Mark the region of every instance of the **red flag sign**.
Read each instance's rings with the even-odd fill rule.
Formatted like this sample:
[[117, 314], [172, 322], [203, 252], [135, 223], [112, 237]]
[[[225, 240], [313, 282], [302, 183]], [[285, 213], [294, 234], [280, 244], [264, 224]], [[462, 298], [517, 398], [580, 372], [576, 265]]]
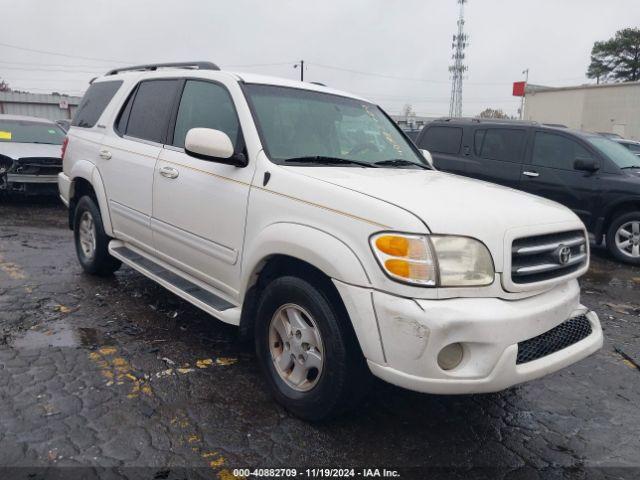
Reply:
[[520, 81], [518, 82], [514, 82], [513, 85], [513, 96], [521, 97], [525, 96], [526, 81]]

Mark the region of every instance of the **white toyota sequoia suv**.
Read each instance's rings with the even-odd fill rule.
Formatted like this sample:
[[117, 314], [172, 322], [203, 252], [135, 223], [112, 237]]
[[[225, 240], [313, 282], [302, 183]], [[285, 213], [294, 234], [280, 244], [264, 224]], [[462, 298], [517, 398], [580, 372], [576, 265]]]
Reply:
[[145, 65], [115, 70], [93, 81], [79, 107], [63, 147], [63, 171], [59, 176], [60, 195], [68, 210], [79, 262], [87, 273], [107, 276], [124, 263], [220, 320], [240, 327], [242, 334], [254, 337], [258, 360], [274, 397], [295, 415], [314, 421], [345, 411], [361, 398], [372, 375], [411, 390], [436, 394], [461, 394], [497, 391], [566, 367], [601, 348], [603, 337], [597, 314], [581, 305], [578, 278], [589, 269], [589, 245], [584, 226], [572, 212], [559, 204], [506, 188], [433, 170], [428, 151], [419, 151], [375, 103], [321, 85], [225, 71], [208, 62]]

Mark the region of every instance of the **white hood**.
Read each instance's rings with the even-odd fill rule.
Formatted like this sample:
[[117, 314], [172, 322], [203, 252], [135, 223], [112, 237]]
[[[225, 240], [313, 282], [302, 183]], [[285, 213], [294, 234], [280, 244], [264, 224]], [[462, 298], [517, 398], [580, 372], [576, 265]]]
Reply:
[[[460, 176], [440, 172], [408, 169], [341, 168], [323, 167], [297, 167], [296, 172], [368, 195], [401, 207], [412, 212], [426, 224], [431, 233], [463, 235], [476, 238], [484, 242], [494, 254], [499, 256], [503, 253], [505, 232], [515, 228], [562, 223], [573, 223], [575, 228], [584, 228], [576, 215], [567, 208], [555, 202], [509, 188]], [[494, 258], [500, 264], [500, 258]]]
[[7, 142], [0, 142], [0, 155], [2, 155], [15, 159], [27, 157], [48, 157], [61, 158], [61, 145], [27, 143]]

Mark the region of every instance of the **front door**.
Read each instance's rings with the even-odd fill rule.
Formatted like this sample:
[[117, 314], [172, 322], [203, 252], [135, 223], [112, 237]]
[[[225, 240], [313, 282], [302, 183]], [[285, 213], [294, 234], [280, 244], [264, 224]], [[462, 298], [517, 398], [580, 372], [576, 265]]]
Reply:
[[578, 140], [566, 134], [546, 131], [535, 131], [529, 162], [523, 166], [521, 181], [521, 189], [540, 196], [556, 201], [572, 209], [581, 219], [590, 230], [594, 227], [591, 213], [602, 197], [598, 187], [599, 181], [599, 172], [591, 173], [573, 169], [576, 159], [597, 160], [595, 154]]
[[242, 168], [196, 158], [185, 153], [184, 148], [186, 134], [191, 128], [200, 127], [217, 129], [229, 135], [236, 152], [246, 154], [242, 132], [229, 88], [234, 89], [235, 95], [242, 96], [237, 83], [228, 85], [211, 81], [199, 80], [186, 80], [169, 143], [162, 150], [156, 167], [154, 183], [152, 230], [158, 255], [165, 261], [232, 296], [236, 295], [240, 268], [240, 256], [244, 238], [245, 218], [254, 163]]

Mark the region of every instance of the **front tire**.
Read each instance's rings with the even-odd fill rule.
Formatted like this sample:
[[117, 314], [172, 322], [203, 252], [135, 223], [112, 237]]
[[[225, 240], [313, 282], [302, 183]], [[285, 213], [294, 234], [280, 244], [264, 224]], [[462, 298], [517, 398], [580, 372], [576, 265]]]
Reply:
[[105, 233], [100, 211], [93, 198], [84, 195], [77, 203], [74, 216], [74, 235], [77, 257], [84, 271], [92, 275], [105, 276], [111, 275], [121, 266], [121, 262], [110, 255], [108, 251], [108, 246], [110, 239]]
[[361, 352], [345, 311], [325, 288], [319, 288], [303, 279], [291, 276], [285, 276], [272, 281], [263, 292], [258, 306], [255, 327], [255, 337], [257, 357], [270, 390], [278, 402], [295, 415], [305, 420], [319, 421], [341, 414], [354, 406], [366, 394], [371, 375]]
[[617, 260], [634, 265], [640, 265], [640, 211], [626, 213], [620, 215], [613, 220], [606, 234], [606, 244], [609, 251]]

